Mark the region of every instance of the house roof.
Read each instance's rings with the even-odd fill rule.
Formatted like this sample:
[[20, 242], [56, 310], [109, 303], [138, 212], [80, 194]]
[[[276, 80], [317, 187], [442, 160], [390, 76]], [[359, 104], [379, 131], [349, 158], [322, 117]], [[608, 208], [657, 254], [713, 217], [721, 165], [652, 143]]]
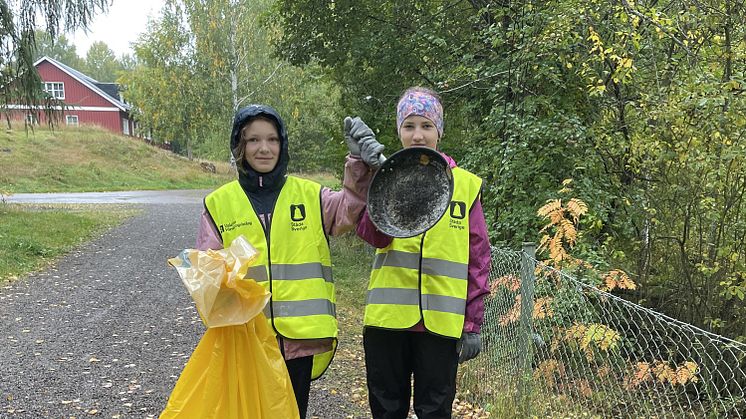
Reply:
[[116, 83], [105, 83], [99, 82], [95, 84], [103, 91], [112, 98], [122, 101], [120, 94], [120, 86]]
[[33, 64], [37, 66], [44, 61], [46, 61], [55, 66], [89, 88], [114, 105], [123, 111], [127, 112], [131, 109], [131, 105], [124, 103], [120, 98], [119, 91], [120, 93], [119, 85], [115, 83], [102, 83], [60, 62], [47, 56], [43, 56]]

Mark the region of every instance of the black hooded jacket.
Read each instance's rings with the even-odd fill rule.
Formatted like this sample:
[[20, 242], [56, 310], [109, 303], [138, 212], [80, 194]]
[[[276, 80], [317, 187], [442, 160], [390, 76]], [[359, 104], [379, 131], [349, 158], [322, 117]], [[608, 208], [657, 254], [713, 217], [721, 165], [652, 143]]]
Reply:
[[[241, 165], [238, 179], [240, 184], [247, 195], [258, 216], [271, 213], [280, 191], [286, 180], [287, 165], [289, 160], [287, 131], [284, 122], [275, 109], [269, 106], [253, 104], [241, 109], [235, 114], [230, 142], [231, 151], [236, 155], [236, 148], [239, 144], [241, 136], [241, 129], [249, 122], [258, 116], [266, 117], [274, 121], [279, 134], [280, 142], [280, 156], [274, 169], [268, 173], [258, 173], [245, 161], [236, 163]], [[268, 227], [264, 231], [268, 233]]]

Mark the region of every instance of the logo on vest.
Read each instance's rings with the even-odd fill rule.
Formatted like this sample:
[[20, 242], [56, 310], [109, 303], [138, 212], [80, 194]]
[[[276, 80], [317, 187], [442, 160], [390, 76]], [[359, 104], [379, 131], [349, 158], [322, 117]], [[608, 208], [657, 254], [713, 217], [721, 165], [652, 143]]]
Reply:
[[235, 220], [228, 223], [218, 225], [218, 229], [221, 235], [223, 234], [244, 226], [251, 226], [252, 222], [248, 220], [242, 221], [237, 221]]
[[290, 217], [292, 221], [291, 226], [291, 231], [302, 231], [308, 228], [304, 221], [306, 217], [306, 210], [304, 204], [290, 204]]
[[459, 230], [464, 230], [465, 228], [464, 224], [462, 220], [466, 217], [466, 203], [459, 201], [451, 201], [449, 211], [450, 216], [449, 227]]

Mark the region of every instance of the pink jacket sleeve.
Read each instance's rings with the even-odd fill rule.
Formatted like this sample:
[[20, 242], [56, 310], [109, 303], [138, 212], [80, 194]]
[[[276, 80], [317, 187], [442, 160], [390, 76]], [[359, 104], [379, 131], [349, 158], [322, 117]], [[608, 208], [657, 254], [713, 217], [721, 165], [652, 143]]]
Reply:
[[490, 243], [483, 211], [479, 198], [474, 204], [470, 212], [469, 221], [470, 236], [469, 241], [470, 248], [469, 253], [467, 296], [465, 315], [464, 332], [470, 332], [479, 333], [484, 316], [484, 296], [490, 292], [488, 283], [491, 259]]
[[[467, 277], [467, 298], [465, 312], [464, 332], [470, 332], [479, 333], [484, 316], [484, 296], [490, 291], [488, 282], [491, 258], [489, 239], [483, 211], [480, 200], [477, 200], [470, 211], [469, 224], [469, 259]], [[357, 227], [357, 236], [376, 248], [382, 248], [388, 246], [393, 238], [377, 230], [370, 219], [366, 210]]]
[[217, 231], [211, 218], [204, 207], [200, 218], [196, 242], [195, 249], [204, 251], [208, 249], [219, 250], [223, 248], [222, 239]]
[[378, 248], [383, 248], [389, 245], [393, 239], [393, 238], [378, 230], [377, 229], [370, 219], [366, 208], [364, 211], [359, 223], [358, 223], [356, 232], [359, 237], [372, 246]]
[[359, 157], [348, 156], [345, 166], [342, 189], [338, 191], [334, 191], [328, 188], [322, 188], [321, 195], [321, 201], [324, 225], [326, 234], [336, 236], [352, 230], [358, 222], [361, 213], [365, 208], [369, 184], [372, 178], [373, 172]]

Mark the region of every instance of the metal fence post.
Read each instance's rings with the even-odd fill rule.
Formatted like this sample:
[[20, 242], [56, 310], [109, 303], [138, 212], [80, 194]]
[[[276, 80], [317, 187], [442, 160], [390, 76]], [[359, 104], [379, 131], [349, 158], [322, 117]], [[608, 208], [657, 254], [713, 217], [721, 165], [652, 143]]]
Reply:
[[529, 414], [530, 408], [530, 394], [531, 390], [530, 386], [532, 374], [532, 357], [533, 347], [532, 343], [533, 327], [532, 318], [533, 314], [535, 283], [535, 266], [536, 244], [532, 242], [524, 242], [522, 246], [521, 263], [521, 284], [520, 288], [521, 296], [520, 330], [521, 335], [518, 341], [520, 342], [520, 350], [519, 354], [520, 360], [519, 371], [520, 377], [518, 393], [518, 402], [525, 410], [524, 414]]

